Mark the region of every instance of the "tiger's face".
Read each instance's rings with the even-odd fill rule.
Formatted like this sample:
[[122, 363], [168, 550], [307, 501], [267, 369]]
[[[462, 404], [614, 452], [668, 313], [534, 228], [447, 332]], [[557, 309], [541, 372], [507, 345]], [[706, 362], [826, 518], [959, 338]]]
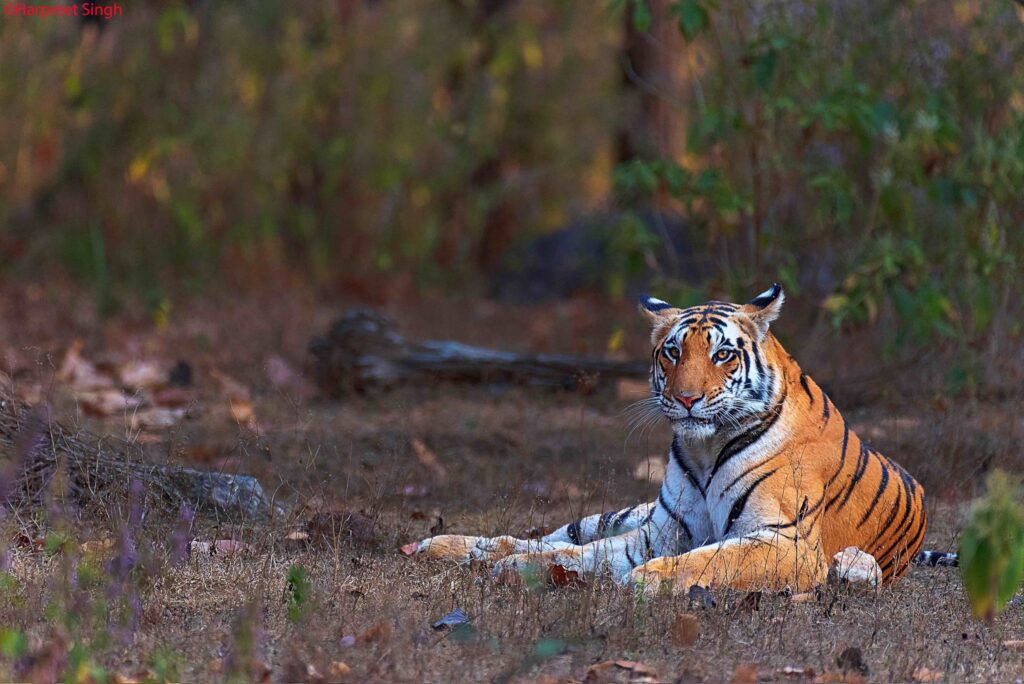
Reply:
[[710, 438], [721, 430], [742, 425], [747, 418], [766, 412], [772, 405], [779, 378], [768, 358], [764, 344], [770, 322], [777, 317], [784, 300], [782, 288], [777, 284], [745, 305], [714, 301], [682, 310], [658, 299], [643, 298], [640, 305], [654, 324], [652, 335], [653, 348], [650, 378], [652, 395], [677, 435], [689, 441]]

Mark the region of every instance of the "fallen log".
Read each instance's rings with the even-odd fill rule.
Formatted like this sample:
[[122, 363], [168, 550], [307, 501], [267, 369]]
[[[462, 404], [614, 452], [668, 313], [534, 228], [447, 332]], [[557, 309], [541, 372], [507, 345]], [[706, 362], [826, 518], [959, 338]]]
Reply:
[[326, 334], [311, 339], [307, 348], [314, 358], [313, 371], [316, 383], [324, 394], [335, 397], [357, 392], [441, 381], [493, 384], [511, 384], [572, 391], [592, 391], [606, 387], [619, 378], [645, 378], [649, 368], [646, 361], [617, 361], [570, 355], [544, 354], [519, 354], [472, 346], [453, 341], [412, 342], [399, 335], [392, 320], [375, 311], [357, 308], [347, 312], [331, 326]]
[[133, 483], [140, 483], [146, 494], [146, 508], [174, 515], [185, 505], [198, 517], [209, 516], [251, 519], [265, 519], [275, 510], [256, 477], [201, 471], [149, 463], [135, 446], [117, 438], [96, 435], [83, 430], [71, 431], [54, 419], [44, 406], [31, 407], [17, 400], [0, 385], [0, 506], [31, 508], [42, 506], [48, 501], [67, 500], [82, 508], [93, 506], [106, 507], [110, 501], [125, 496]]

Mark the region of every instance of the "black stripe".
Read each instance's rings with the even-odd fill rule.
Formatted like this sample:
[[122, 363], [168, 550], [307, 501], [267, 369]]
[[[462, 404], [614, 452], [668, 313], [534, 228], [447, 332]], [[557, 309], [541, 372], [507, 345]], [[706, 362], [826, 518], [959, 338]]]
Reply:
[[802, 373], [799, 377], [799, 381], [803, 389], [807, 395], [811, 405], [813, 405], [815, 400], [810, 390], [809, 386], [807, 382], [807, 378], [806, 374]]
[[894, 533], [894, 541], [882, 554], [874, 556], [880, 561], [887, 558], [896, 548], [905, 535], [905, 533], [909, 528], [916, 516], [911, 517], [912, 507], [913, 500], [908, 493], [906, 500], [904, 515]]
[[[826, 483], [823, 495], [824, 497], [832, 485], [842, 472], [845, 466], [845, 462], [850, 432], [848, 424], [844, 417], [843, 421], [844, 427], [844, 431], [841, 454], [840, 464], [837, 470]], [[832, 506], [841, 495], [843, 490], [841, 488], [829, 501], [826, 505], [825, 509], [830, 510]]]
[[613, 525], [614, 528], [617, 528], [623, 525], [623, 524], [626, 519], [638, 506], [634, 505], [626, 509], [621, 513], [618, 516], [616, 520]]
[[925, 528], [925, 524], [919, 524], [917, 532], [910, 542], [906, 544], [904, 550], [905, 556], [901, 555], [898, 551], [892, 555], [893, 556], [881, 566], [884, 576], [891, 569], [892, 569], [897, 558], [905, 558], [905, 564], [909, 564], [913, 560], [914, 550], [921, 542]]
[[608, 530], [609, 524], [616, 514], [616, 511], [601, 513], [597, 527], [597, 536], [600, 537]]
[[674, 437], [670, 448], [670, 453], [672, 458], [683, 471], [686, 476], [697, 489], [700, 493], [702, 497], [706, 496], [706, 489], [700, 483], [698, 479], [686, 461], [677, 437]]
[[881, 460], [879, 462], [882, 469], [881, 481], [871, 504], [858, 525], [858, 529], [867, 522], [878, 503], [880, 498], [887, 488], [889, 479], [889, 470]]
[[892, 507], [889, 515], [885, 521], [880, 527], [875, 539], [870, 543], [873, 549], [880, 541], [890, 527], [900, 509], [901, 504], [903, 501], [903, 489], [897, 484], [897, 498]]
[[580, 530], [579, 521], [568, 524], [566, 530], [566, 534], [574, 545], [582, 545], [582, 540]]
[[708, 485], [721, 467], [733, 457], [758, 441], [775, 423], [781, 414], [786, 397], [785, 392], [775, 406], [769, 409], [767, 418], [751, 429], [738, 435], [728, 442], [719, 454], [708, 478]]
[[650, 535], [647, 529], [643, 528], [640, 528], [642, 534], [644, 538], [645, 547], [644, 560], [651, 558], [653, 551], [651, 543]]
[[845, 495], [839, 505], [837, 510], [842, 510], [848, 502], [854, 490], [859, 483], [865, 472], [868, 464], [868, 453], [862, 441], [857, 466], [846, 491]]
[[720, 494], [720, 501], [727, 492], [741, 480], [748, 475], [754, 470], [762, 466], [773, 458], [774, 456], [761, 461], [747, 468], [740, 474], [728, 485], [724, 488]]
[[723, 537], [728, 535], [734, 523], [742, 514], [749, 498], [752, 493], [762, 482], [779, 470], [775, 468], [763, 474], [752, 483], [735, 501], [730, 511], [725, 528], [723, 532]]
[[758, 346], [756, 342], [752, 340], [751, 345], [751, 351], [753, 355], [755, 363], [757, 369], [759, 374], [764, 375], [764, 368], [760, 359], [760, 354]]
[[663, 491], [659, 493], [659, 499], [658, 503], [663, 507], [671, 518], [682, 528], [686, 535], [691, 540], [693, 540], [693, 536], [689, 528], [684, 519], [673, 510], [667, 503], [664, 496], [664, 492]]
[[823, 388], [821, 389], [821, 393], [823, 404], [823, 420], [826, 425], [828, 421], [830, 416], [829, 400]]

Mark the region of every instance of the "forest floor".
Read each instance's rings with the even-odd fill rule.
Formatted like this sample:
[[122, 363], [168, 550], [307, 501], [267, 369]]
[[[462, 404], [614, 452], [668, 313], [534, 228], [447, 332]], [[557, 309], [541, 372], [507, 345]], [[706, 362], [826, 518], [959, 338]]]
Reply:
[[[663, 458], [670, 433], [665, 425], [631, 433], [623, 411], [641, 390], [634, 386], [595, 396], [447, 385], [328, 401], [319, 397], [303, 374], [306, 341], [344, 307], [302, 300], [205, 301], [162, 320], [127, 312], [101, 322], [75, 296], [18, 288], [0, 301], [0, 365], [21, 395], [50, 404], [66, 426], [134, 442], [156, 461], [256, 475], [283, 511], [267, 524], [197, 518], [187, 537], [199, 541], [236, 540], [235, 553], [193, 553], [183, 562], [129, 575], [132, 589], [82, 574], [83, 568], [114, 569], [127, 509], [117, 505], [102, 519], [70, 516], [63, 529], [77, 544], [52, 546], [46, 536], [57, 526], [42, 513], [5, 519], [11, 565], [0, 586], [0, 651], [6, 678], [41, 680], [75, 662], [79, 680], [131, 681], [164, 676], [188, 680], [504, 682], [1015, 681], [1024, 676], [1024, 654], [1003, 642], [1024, 639], [1024, 606], [1013, 605], [990, 627], [971, 618], [956, 569], [912, 569], [904, 579], [875, 593], [827, 590], [815, 601], [797, 603], [786, 597], [715, 594], [715, 607], [668, 598], [639, 602], [629, 592], [600, 579], [568, 588], [513, 588], [493, 583], [484, 569], [407, 559], [398, 547], [436, 532], [514, 534], [654, 498], [658, 484], [642, 477], [642, 464]], [[882, 396], [844, 411], [853, 428], [920, 478], [929, 492], [928, 548], [951, 550], [978, 472], [994, 463], [1016, 466], [1020, 418], [1016, 408], [972, 402], [952, 409], [947, 401]], [[595, 317], [589, 303], [508, 309], [486, 302], [433, 302], [389, 309], [411, 337], [446, 338], [504, 348], [603, 353], [628, 309]], [[113, 374], [131, 363], [170, 368], [181, 359], [193, 371], [183, 410], [164, 423], [139, 421], [134, 410], [106, 410], [79, 391], [82, 369]], [[132, 545], [139, 557], [171, 543], [176, 523], [153, 516], [142, 524]], [[621, 355], [643, 355], [643, 324], [622, 323], [629, 341]], [[350, 520], [338, 534], [302, 535], [319, 512], [321, 521]], [[468, 627], [433, 629], [432, 624], [456, 608], [468, 615]]]

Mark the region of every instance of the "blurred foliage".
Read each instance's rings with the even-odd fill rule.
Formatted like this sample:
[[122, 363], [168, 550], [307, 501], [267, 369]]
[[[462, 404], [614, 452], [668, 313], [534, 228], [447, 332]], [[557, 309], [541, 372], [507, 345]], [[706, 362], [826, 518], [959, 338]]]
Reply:
[[1024, 507], [1020, 504], [1020, 484], [1002, 471], [993, 471], [988, 477], [986, 494], [974, 502], [960, 540], [960, 564], [966, 592], [975, 616], [990, 621], [1005, 608], [1008, 601], [1015, 595], [1024, 579]]
[[1012, 2], [782, 1], [748, 3], [684, 0], [673, 4], [680, 28], [699, 58], [691, 62], [691, 93], [687, 93], [688, 153], [684, 160], [634, 160], [617, 168], [615, 184], [623, 201], [643, 203], [656, 196], [670, 198], [708, 234], [724, 289], [740, 297], [775, 277], [792, 290], [824, 294], [824, 311], [836, 327], [895, 320], [889, 346], [953, 337], [966, 345], [985, 336], [996, 312], [1010, 303], [1024, 248], [1024, 46], [1024, 13]]
[[424, 284], [456, 284], [476, 274], [485, 251], [501, 249], [508, 236], [485, 234], [501, 208], [512, 214], [504, 223], [539, 230], [560, 225], [573, 202], [589, 203], [607, 192], [612, 161], [603, 139], [615, 122], [618, 64], [608, 56], [617, 39], [615, 15], [598, 7], [562, 0], [513, 2], [484, 18], [484, 3], [464, 2], [346, 0], [292, 4], [263, 0], [235, 2], [134, 2], [122, 17], [98, 27], [70, 21], [10, 20], [0, 25], [0, 98], [7, 135], [0, 142], [0, 249], [31, 267], [58, 257], [73, 273], [94, 283], [102, 300], [114, 285], [131, 285], [157, 301], [164, 295], [160, 284], [173, 277], [198, 286], [214, 277], [242, 286], [263, 282], [277, 271], [292, 269], [318, 284], [400, 272]]
[[[28, 271], [57, 265], [92, 284], [102, 309], [114, 306], [114, 292], [128, 284], [166, 318], [171, 290], [218, 281], [246, 287], [296, 276], [326, 287], [365, 282], [446, 288], [476, 286], [513, 242], [564, 226], [571, 216], [606, 208], [658, 209], [685, 214], [719, 274], [705, 282], [663, 282], [661, 290], [694, 299], [712, 291], [743, 297], [777, 279], [795, 295], [821, 300], [820, 319], [838, 328], [882, 323], [884, 350], [945, 339], [968, 350], [978, 346], [1011, 304], [1024, 245], [1024, 24], [1014, 2], [853, 0], [608, 0], [598, 4], [576, 0], [346, 0], [288, 5], [266, 0], [222, 2], [134, 2], [125, 16], [98, 27], [70, 21], [10, 20], [0, 25], [0, 98], [7, 135], [0, 138], [0, 242], [5, 266]], [[624, 17], [642, 32], [660, 19], [671, 21], [686, 41], [672, 64], [685, 71], [684, 92], [663, 93], [687, 129], [687, 149], [680, 159], [635, 158], [616, 165], [617, 141], [636, 108], [629, 105]], [[649, 266], [659, 243], [647, 226], [627, 217], [608, 241], [617, 257], [601, 267], [614, 297]], [[975, 365], [963, 363], [946, 378], [952, 391], [977, 384]], [[1019, 323], [1002, 331], [1019, 336]]]

